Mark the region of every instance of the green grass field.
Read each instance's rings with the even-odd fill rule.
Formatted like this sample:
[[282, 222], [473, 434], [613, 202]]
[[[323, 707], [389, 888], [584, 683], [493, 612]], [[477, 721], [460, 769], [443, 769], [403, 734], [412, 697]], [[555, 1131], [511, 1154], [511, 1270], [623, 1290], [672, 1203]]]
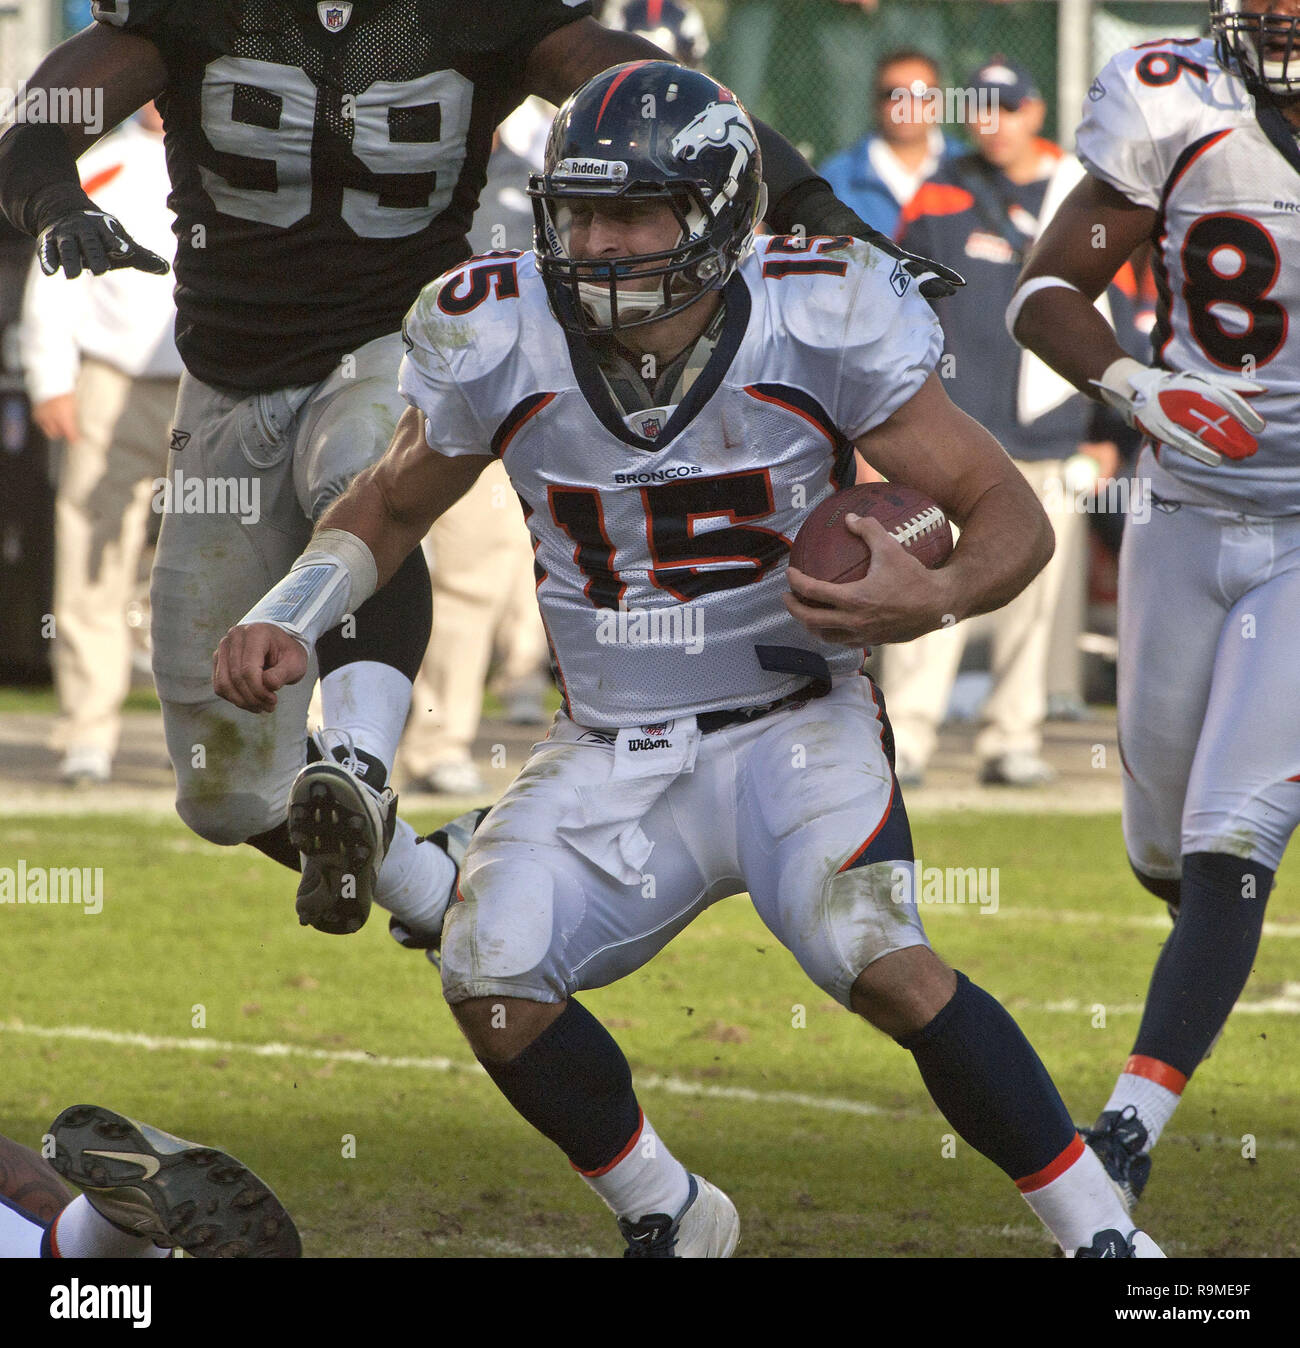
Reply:
[[[31, 817], [0, 825], [0, 865], [103, 867], [103, 909], [0, 905], [8, 991], [1, 1014], [0, 1131], [32, 1146], [62, 1106], [98, 1102], [233, 1151], [273, 1183], [301, 1226], [308, 1255], [616, 1255], [621, 1245], [610, 1217], [554, 1149], [512, 1113], [474, 1063], [441, 1001], [433, 969], [388, 940], [382, 913], [349, 939], [297, 927], [289, 875], [246, 849], [218, 849], [194, 839], [177, 821]], [[809, 983], [740, 897], [717, 905], [636, 977], [582, 999], [613, 1031], [631, 1059], [643, 1105], [674, 1153], [729, 1191], [741, 1212], [740, 1256], [1044, 1256], [1054, 1248], [1006, 1178], [962, 1143], [945, 1157], [946, 1124], [930, 1104], [908, 1054], [856, 1020]], [[999, 867], [999, 910], [929, 907], [925, 920], [938, 951], [1007, 1004], [1046, 1060], [1077, 1119], [1092, 1120], [1129, 1048], [1162, 929], [1163, 910], [1130, 879], [1115, 817], [942, 815], [913, 819], [918, 850], [926, 864]], [[1160, 1147], [1141, 1220], [1172, 1255], [1298, 1255], [1300, 1071], [1291, 1035], [1300, 1006], [1300, 985], [1289, 981], [1300, 917], [1295, 886], [1282, 879], [1254, 975], [1213, 1059], [1202, 1068]]]

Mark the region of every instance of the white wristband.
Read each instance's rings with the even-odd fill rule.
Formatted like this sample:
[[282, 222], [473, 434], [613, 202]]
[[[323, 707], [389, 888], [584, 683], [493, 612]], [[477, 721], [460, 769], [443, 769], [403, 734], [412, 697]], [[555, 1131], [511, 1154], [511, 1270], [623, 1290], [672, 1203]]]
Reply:
[[280, 626], [310, 649], [318, 639], [368, 599], [377, 589], [377, 568], [370, 549], [359, 537], [343, 530], [325, 529], [315, 534], [307, 550], [294, 563], [288, 574], [241, 619], [241, 625], [262, 622]]
[[1049, 288], [1063, 288], [1081, 293], [1076, 285], [1062, 278], [1054, 276], [1044, 276], [1031, 279], [1023, 284], [1014, 294], [1007, 308], [1005, 320], [1008, 333], [1014, 338], [1014, 328], [1024, 304], [1030, 296], [1041, 290]]

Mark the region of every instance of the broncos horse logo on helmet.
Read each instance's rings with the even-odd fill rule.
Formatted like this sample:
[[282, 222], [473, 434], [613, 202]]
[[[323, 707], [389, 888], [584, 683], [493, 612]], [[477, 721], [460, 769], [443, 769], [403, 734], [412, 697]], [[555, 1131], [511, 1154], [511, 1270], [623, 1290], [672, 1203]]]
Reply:
[[[655, 321], [682, 311], [705, 293], [724, 286], [750, 248], [765, 202], [757, 135], [748, 114], [730, 91], [705, 74], [666, 61], [638, 61], [610, 68], [576, 91], [557, 113], [548, 141], [544, 172], [530, 177], [538, 264], [555, 317], [567, 330], [585, 335], [608, 333]], [[612, 198], [622, 201], [658, 200], [669, 204], [682, 230], [675, 245], [658, 252], [593, 260], [573, 257], [569, 247], [570, 222], [577, 204]], [[642, 288], [647, 277], [658, 282], [652, 292]], [[636, 289], [618, 286], [636, 277]]]
[[[694, 162], [704, 150], [728, 148], [735, 151], [728, 175], [728, 182], [739, 183], [749, 158], [758, 153], [757, 138], [747, 117], [735, 102], [714, 102], [698, 114], [671, 140], [672, 155], [686, 163]], [[716, 213], [725, 199], [720, 196], [711, 206], [711, 212]]]

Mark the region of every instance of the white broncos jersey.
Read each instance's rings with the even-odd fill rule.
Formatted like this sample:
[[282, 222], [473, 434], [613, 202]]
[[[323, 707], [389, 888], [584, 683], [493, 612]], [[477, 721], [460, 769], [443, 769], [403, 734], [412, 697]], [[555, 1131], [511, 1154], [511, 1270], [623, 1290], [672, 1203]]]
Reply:
[[1158, 318], [1152, 335], [1154, 364], [1174, 370], [1233, 373], [1255, 379], [1268, 390], [1251, 401], [1267, 422], [1254, 456], [1211, 468], [1168, 448], [1158, 454], [1162, 466], [1186, 484], [1254, 513], [1276, 515], [1300, 512], [1300, 334], [1290, 327], [1290, 315], [1300, 315], [1300, 154], [1294, 129], [1274, 109], [1258, 106], [1240, 78], [1217, 63], [1211, 39], [1167, 40], [1140, 45], [1113, 57], [1091, 87], [1077, 134], [1077, 154], [1089, 171], [1134, 202], [1160, 212], [1154, 231]]
[[806, 686], [813, 668], [841, 677], [858, 671], [863, 652], [818, 640], [788, 615], [781, 601], [789, 546], [806, 514], [836, 487], [853, 480], [852, 439], [882, 422], [916, 393], [940, 358], [942, 330], [909, 276], [884, 255], [847, 238], [784, 239], [764, 238], [724, 289], [725, 315], [710, 359], [677, 405], [623, 415], [610, 396], [588, 343], [567, 335], [551, 314], [533, 254], [503, 253], [475, 259], [427, 286], [407, 316], [400, 391], [425, 416], [428, 443], [444, 455], [499, 455], [522, 502], [536, 557], [539, 600], [567, 710], [578, 724], [601, 729], [659, 722], [696, 713], [766, 704]]

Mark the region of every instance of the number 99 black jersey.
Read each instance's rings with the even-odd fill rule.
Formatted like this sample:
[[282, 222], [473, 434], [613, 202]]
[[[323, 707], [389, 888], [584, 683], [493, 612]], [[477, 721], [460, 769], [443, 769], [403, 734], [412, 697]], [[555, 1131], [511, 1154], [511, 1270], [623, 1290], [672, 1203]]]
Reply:
[[207, 383], [247, 390], [315, 383], [327, 375], [343, 354], [378, 336], [395, 331], [423, 285], [471, 253], [465, 239], [482, 185], [495, 125], [523, 98], [522, 71], [533, 46], [550, 32], [591, 12], [585, 0], [208, 0], [95, 0], [95, 20], [150, 39], [162, 54], [170, 79], [158, 102], [163, 115], [177, 237], [177, 344], [189, 372]]

